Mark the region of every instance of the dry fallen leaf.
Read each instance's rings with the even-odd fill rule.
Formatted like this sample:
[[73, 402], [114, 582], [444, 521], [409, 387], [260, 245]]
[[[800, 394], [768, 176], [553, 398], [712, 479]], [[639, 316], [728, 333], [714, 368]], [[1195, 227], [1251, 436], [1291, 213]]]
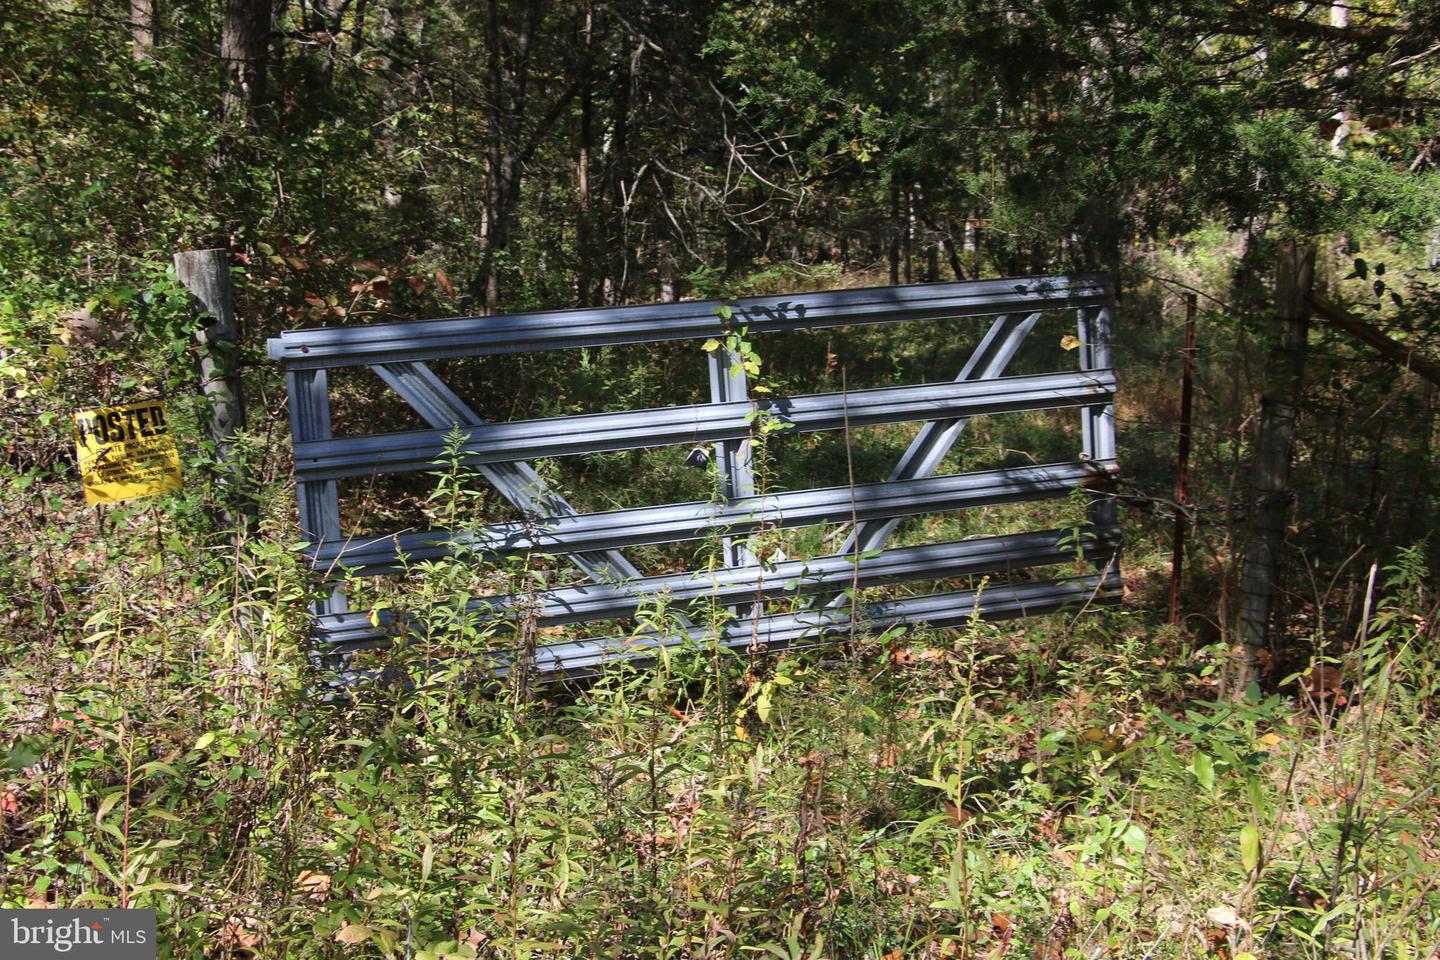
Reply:
[[255, 948], [259, 942], [259, 935], [248, 927], [243, 920], [229, 920], [225, 924], [220, 937], [220, 941], [222, 945], [232, 950], [246, 950]]
[[331, 876], [313, 871], [306, 870], [300, 872], [296, 880], [296, 888], [312, 896], [320, 896], [328, 892], [331, 887]]

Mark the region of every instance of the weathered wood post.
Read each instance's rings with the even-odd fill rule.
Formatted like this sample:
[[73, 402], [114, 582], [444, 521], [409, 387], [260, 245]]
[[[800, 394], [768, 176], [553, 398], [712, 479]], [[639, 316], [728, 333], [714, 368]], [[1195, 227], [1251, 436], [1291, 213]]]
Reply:
[[1303, 400], [1303, 385], [1316, 250], [1314, 244], [1287, 243], [1281, 246], [1275, 281], [1275, 303], [1279, 342], [1267, 358], [1260, 422], [1252, 461], [1249, 526], [1240, 591], [1239, 622], [1242, 653], [1237, 694], [1256, 676], [1261, 653], [1268, 645], [1268, 633], [1286, 523], [1293, 497], [1288, 487], [1294, 431]]
[[190, 292], [208, 317], [195, 332], [199, 350], [199, 389], [207, 404], [207, 431], [216, 448], [217, 465], [225, 487], [226, 518], [231, 520], [236, 510], [248, 517], [252, 512], [243, 493], [244, 484], [243, 469], [234, 448], [233, 435], [247, 426], [240, 376], [238, 329], [233, 290], [230, 278], [228, 252], [223, 248], [177, 252], [174, 259], [178, 279]]

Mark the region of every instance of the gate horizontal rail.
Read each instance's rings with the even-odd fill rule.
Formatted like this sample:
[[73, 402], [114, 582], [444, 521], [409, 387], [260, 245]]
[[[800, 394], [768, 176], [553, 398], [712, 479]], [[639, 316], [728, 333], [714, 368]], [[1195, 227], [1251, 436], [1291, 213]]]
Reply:
[[[679, 613], [677, 627], [620, 640], [598, 637], [541, 646], [529, 664], [541, 676], [592, 674], [611, 662], [653, 657], [659, 648], [711, 639], [731, 648], [793, 649], [899, 623], [953, 626], [973, 618], [1002, 619], [1115, 604], [1122, 594], [1116, 561], [1120, 533], [1104, 489], [1116, 472], [1113, 404], [1116, 388], [1109, 350], [1110, 281], [1101, 274], [922, 285], [622, 307], [288, 331], [268, 342], [269, 354], [286, 366], [300, 519], [308, 564], [333, 586], [337, 569], [359, 576], [391, 575], [452, 554], [481, 558], [533, 551], [568, 555], [593, 583], [552, 588], [536, 597], [497, 596], [475, 599], [464, 608], [471, 623], [502, 636], [520, 613], [542, 626], [629, 619], [658, 597]], [[990, 316], [991, 326], [954, 381], [783, 397], [752, 398], [739, 360], [723, 348], [708, 353], [712, 403], [497, 423], [485, 422], [425, 364], [432, 359], [702, 338], [868, 324]], [[343, 534], [337, 480], [433, 469], [458, 428], [461, 460], [473, 464], [524, 517], [464, 530], [415, 530], [357, 536]], [[722, 500], [579, 513], [525, 461], [700, 442], [715, 445]], [[802, 432], [850, 429], [909, 421], [925, 423], [885, 482], [772, 493], [756, 492], [749, 461], [759, 422], [780, 422]], [[1058, 408], [1080, 409], [1080, 449], [1074, 462], [934, 475], [973, 417]], [[900, 518], [1065, 496], [1078, 487], [1091, 491], [1090, 521], [1080, 528], [1036, 531], [884, 549]], [[330, 428], [328, 368], [369, 365], [430, 429], [336, 438]], [[351, 611], [344, 592], [334, 590], [315, 605], [316, 652], [345, 654], [385, 644], [399, 632], [428, 633], [427, 612]], [[1075, 310], [1079, 331], [1078, 370], [1006, 377], [1005, 370], [1043, 312]], [[928, 583], [1062, 565], [1079, 560], [1097, 567], [1095, 576], [1040, 580], [857, 605], [846, 592], [897, 583]], [[826, 523], [853, 524], [842, 548], [830, 556], [759, 563], [745, 538], [768, 531]], [[644, 575], [620, 552], [628, 547], [721, 537], [725, 567]], [[696, 626], [701, 601], [748, 612], [742, 624]], [[491, 674], [509, 669], [515, 657], [502, 651], [484, 658]], [[789, 596], [808, 607], [781, 615], [762, 608]]]
[[693, 301], [625, 307], [568, 310], [288, 331], [267, 342], [269, 357], [292, 369], [330, 368], [410, 360], [421, 360], [720, 337], [731, 327], [745, 326], [753, 334], [805, 329], [1108, 306], [1112, 295], [1107, 276], [1096, 274], [872, 288], [745, 298], [724, 302], [732, 313], [729, 322], [717, 314], [718, 301]]
[[[457, 450], [466, 463], [479, 464], [741, 439], [749, 436], [757, 410], [807, 433], [921, 420], [963, 418], [1031, 410], [1085, 406], [1112, 399], [1115, 387], [1113, 375], [1107, 372], [1071, 372], [798, 396], [761, 401], [706, 404], [490, 424], [464, 428], [465, 440]], [[311, 481], [431, 469], [444, 452], [448, 430], [430, 430], [295, 443], [294, 455], [297, 480]]]
[[[619, 584], [584, 584], [552, 589], [535, 599], [520, 594], [477, 598], [465, 608], [477, 627], [522, 615], [546, 626], [633, 617], [642, 604], [662, 600], [678, 608], [697, 601], [723, 606], [763, 599], [874, 587], [897, 581], [935, 581], [1085, 560], [1102, 561], [1110, 556], [1117, 545], [1113, 537], [1069, 528], [888, 549], [872, 557], [835, 555], [777, 563], [767, 568], [735, 567], [667, 574]], [[331, 615], [321, 619], [322, 640], [336, 647], [361, 648], [382, 643], [396, 631], [397, 617], [387, 608], [373, 618], [368, 612]], [[426, 618], [423, 610], [412, 619], [422, 625]]]
[[[1003, 585], [859, 605], [853, 618], [848, 607], [771, 616], [724, 626], [716, 635], [719, 647], [742, 653], [758, 646], [768, 652], [797, 651], [826, 646], [857, 633], [876, 633], [899, 626], [923, 626], [935, 629], [964, 626], [976, 619], [993, 622], [1065, 612], [1076, 614], [1120, 605], [1123, 597], [1123, 581], [1113, 568], [1096, 575], [1039, 581], [1018, 585]], [[586, 679], [620, 664], [643, 665], [654, 661], [662, 651], [705, 645], [711, 640], [711, 628], [701, 627], [620, 638], [595, 637], [538, 647], [529, 670], [538, 679]], [[513, 671], [517, 659], [512, 652], [498, 652], [477, 658], [479, 681], [503, 679]], [[357, 671], [356, 679], [378, 678], [381, 671]]]
[[490, 558], [529, 552], [595, 551], [703, 539], [715, 532], [744, 537], [762, 529], [784, 529], [824, 523], [901, 517], [1063, 497], [1076, 487], [1103, 487], [1119, 468], [1112, 462], [1089, 461], [982, 471], [907, 481], [893, 481], [778, 493], [739, 499], [723, 504], [701, 501], [491, 524], [475, 530], [429, 530], [319, 544], [307, 550], [314, 568], [327, 571], [341, 565], [363, 575], [396, 573], [406, 565], [438, 559], [457, 550]]

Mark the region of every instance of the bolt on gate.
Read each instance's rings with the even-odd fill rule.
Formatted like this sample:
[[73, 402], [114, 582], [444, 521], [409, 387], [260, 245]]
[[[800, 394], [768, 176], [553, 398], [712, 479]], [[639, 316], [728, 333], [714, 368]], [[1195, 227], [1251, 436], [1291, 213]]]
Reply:
[[[698, 599], [735, 609], [804, 593], [808, 602], [797, 612], [765, 614], [760, 605], [719, 629], [718, 642], [730, 648], [795, 649], [900, 624], [954, 627], [977, 615], [995, 621], [1119, 603], [1121, 594], [1115, 504], [1103, 492], [1117, 472], [1109, 332], [1112, 294], [1108, 276], [1082, 275], [930, 284], [824, 292], [286, 331], [268, 342], [268, 352], [286, 371], [300, 522], [308, 564], [322, 577], [342, 568], [362, 577], [399, 573], [404, 563], [437, 558], [459, 549], [485, 558], [536, 550], [568, 557], [590, 582], [552, 589], [536, 598], [495, 595], [470, 604], [477, 618], [502, 620], [526, 604], [542, 626], [628, 618], [648, 599], [667, 594], [673, 608]], [[953, 381], [805, 395], [750, 397], [743, 368], [724, 346], [708, 353], [711, 403], [508, 422], [487, 422], [430, 369], [428, 360], [722, 337], [742, 327], [751, 334], [963, 317], [991, 318], [987, 332]], [[468, 529], [349, 536], [342, 532], [337, 480], [432, 469], [457, 426], [464, 434], [459, 451], [525, 518]], [[579, 513], [526, 462], [534, 458], [713, 443], [724, 499]], [[921, 429], [884, 482], [769, 493], [755, 490], [749, 452], [757, 411], [807, 432], [921, 421]], [[1073, 462], [936, 475], [947, 455], [973, 417], [1054, 408], [1079, 410], [1081, 448]], [[1045, 530], [884, 549], [903, 517], [1062, 497], [1079, 486], [1094, 490], [1086, 528]], [[431, 427], [427, 430], [335, 438], [331, 433], [328, 369], [367, 365]], [[716, 632], [682, 618], [676, 630], [637, 637], [588, 639], [540, 646], [530, 666], [534, 676], [585, 676], [621, 659], [645, 659], [664, 647], [706, 639]], [[387, 643], [398, 631], [424, 629], [421, 623], [349, 609], [344, 593], [335, 588], [316, 605], [312, 634], [317, 653], [343, 654]], [[907, 581], [934, 581], [1070, 562], [1083, 555], [1095, 573], [867, 603], [851, 602], [848, 590]], [[1005, 377], [1004, 373], [1042, 313], [1074, 310], [1078, 320], [1078, 370]], [[854, 524], [835, 555], [762, 564], [747, 549], [756, 532], [824, 523]], [[724, 538], [724, 569], [645, 575], [625, 557], [624, 548], [717, 536]], [[514, 665], [511, 655], [494, 657], [490, 668], [504, 674]]]

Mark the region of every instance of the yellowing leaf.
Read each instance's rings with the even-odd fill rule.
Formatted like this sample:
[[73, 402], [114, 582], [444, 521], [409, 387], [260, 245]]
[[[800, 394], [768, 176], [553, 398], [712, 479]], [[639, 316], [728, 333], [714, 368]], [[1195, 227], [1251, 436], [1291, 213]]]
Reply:
[[373, 931], [367, 925], [346, 923], [336, 932], [334, 937], [337, 942], [351, 945], [366, 942], [372, 935]]
[[721, 345], [720, 341], [713, 339], [709, 339], [702, 344], [701, 349], [707, 352], [712, 352], [718, 349]]
[[1061, 338], [1060, 344], [1063, 350], [1069, 351], [1077, 349], [1082, 343], [1076, 335], [1067, 335]]
[[1259, 831], [1253, 826], [1246, 826], [1241, 829], [1239, 838], [1242, 866], [1248, 872], [1253, 872], [1259, 863], [1260, 849], [1260, 838]]
[[96, 813], [95, 822], [99, 825], [106, 815], [110, 812], [126, 792], [123, 788], [111, 793], [102, 800]]

